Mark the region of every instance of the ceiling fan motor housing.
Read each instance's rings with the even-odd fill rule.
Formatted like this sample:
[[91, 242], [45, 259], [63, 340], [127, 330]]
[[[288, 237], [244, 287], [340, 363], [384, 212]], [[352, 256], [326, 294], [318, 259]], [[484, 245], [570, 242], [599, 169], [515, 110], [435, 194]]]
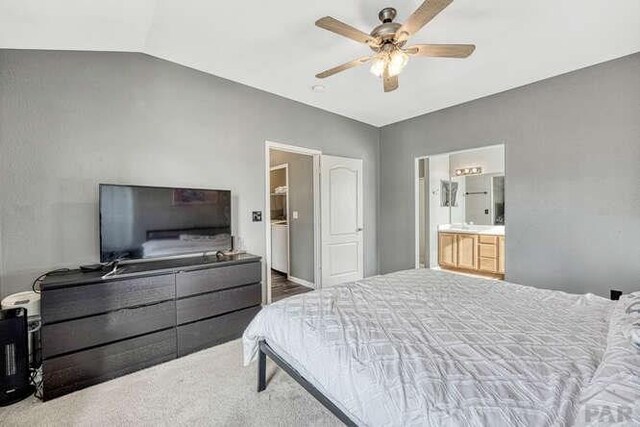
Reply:
[[378, 15], [379, 19], [382, 23], [388, 23], [393, 21], [397, 15], [397, 13], [396, 9], [391, 7], [388, 7], [381, 10]]
[[[378, 16], [382, 24], [374, 28], [370, 35], [381, 40], [383, 44], [394, 42], [396, 34], [400, 28], [401, 24], [393, 22], [397, 14], [397, 12], [395, 8], [388, 7], [383, 9], [379, 12]], [[372, 50], [378, 51], [381, 49], [377, 48]]]

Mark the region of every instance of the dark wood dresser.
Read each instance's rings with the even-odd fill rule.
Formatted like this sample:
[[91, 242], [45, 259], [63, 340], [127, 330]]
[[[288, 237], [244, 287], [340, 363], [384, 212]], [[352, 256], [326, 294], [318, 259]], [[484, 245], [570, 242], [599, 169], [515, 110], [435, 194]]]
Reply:
[[78, 270], [46, 277], [41, 286], [41, 297], [43, 373], [43, 398], [46, 400], [240, 337], [248, 324], [261, 308], [261, 257], [246, 254], [220, 260], [214, 257], [185, 258], [123, 265], [114, 276], [102, 280], [103, 272], [85, 273]]

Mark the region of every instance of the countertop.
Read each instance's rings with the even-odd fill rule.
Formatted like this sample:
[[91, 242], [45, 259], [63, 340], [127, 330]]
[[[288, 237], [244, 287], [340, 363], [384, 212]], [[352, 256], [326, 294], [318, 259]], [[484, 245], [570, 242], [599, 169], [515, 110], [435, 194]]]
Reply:
[[474, 225], [454, 224], [446, 224], [444, 225], [439, 225], [437, 230], [441, 232], [462, 233], [471, 234], [490, 235], [494, 235], [505, 236], [505, 226]]

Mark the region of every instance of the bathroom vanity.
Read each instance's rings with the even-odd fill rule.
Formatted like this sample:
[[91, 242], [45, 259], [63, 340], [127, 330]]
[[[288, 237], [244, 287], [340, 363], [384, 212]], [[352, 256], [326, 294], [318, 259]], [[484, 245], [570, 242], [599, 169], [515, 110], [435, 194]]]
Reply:
[[505, 246], [504, 227], [498, 226], [465, 226], [444, 225], [438, 229], [438, 263], [441, 268], [445, 269], [489, 276], [495, 278], [504, 279], [505, 269]]

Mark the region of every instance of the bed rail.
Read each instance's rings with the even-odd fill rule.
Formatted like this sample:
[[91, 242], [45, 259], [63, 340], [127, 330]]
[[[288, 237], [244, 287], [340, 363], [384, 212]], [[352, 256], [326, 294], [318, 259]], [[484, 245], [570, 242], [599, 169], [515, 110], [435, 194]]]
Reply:
[[263, 339], [259, 343], [258, 366], [258, 384], [257, 391], [261, 392], [265, 390], [267, 385], [266, 376], [266, 357], [268, 356], [272, 360], [324, 406], [338, 418], [342, 422], [346, 425], [352, 427], [357, 427], [357, 424], [347, 415], [341, 410], [327, 397], [308, 381], [294, 368], [274, 351]]

